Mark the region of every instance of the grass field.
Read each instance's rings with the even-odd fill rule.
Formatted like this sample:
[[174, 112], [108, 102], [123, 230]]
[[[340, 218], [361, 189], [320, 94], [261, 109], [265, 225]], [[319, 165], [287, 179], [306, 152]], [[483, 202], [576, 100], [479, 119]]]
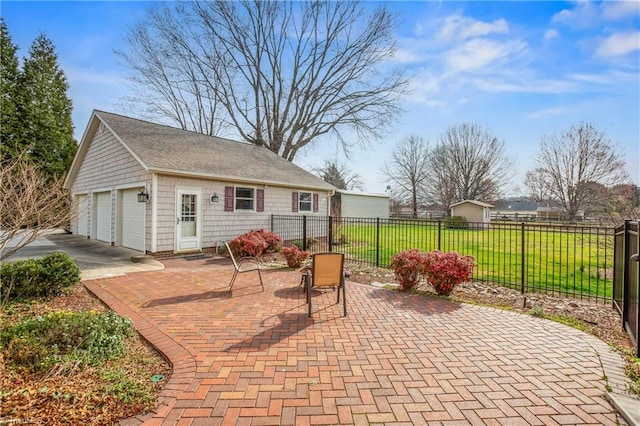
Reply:
[[468, 229], [448, 229], [437, 222], [393, 221], [376, 226], [375, 222], [342, 221], [342, 224], [334, 224], [334, 240], [341, 240], [345, 243], [333, 247], [334, 251], [344, 252], [349, 260], [387, 267], [393, 254], [413, 248], [429, 251], [437, 249], [473, 255], [477, 264], [473, 280], [492, 282], [520, 290], [524, 284], [525, 292], [539, 292], [610, 300], [612, 296], [613, 242], [613, 229], [575, 226], [554, 226], [525, 224], [492, 224], [488, 229], [472, 223]]

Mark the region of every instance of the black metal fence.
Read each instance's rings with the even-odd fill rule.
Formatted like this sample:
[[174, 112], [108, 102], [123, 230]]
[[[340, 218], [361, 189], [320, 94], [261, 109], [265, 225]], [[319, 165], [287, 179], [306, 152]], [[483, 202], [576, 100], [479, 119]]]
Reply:
[[635, 347], [636, 355], [640, 355], [640, 339], [638, 334], [640, 325], [640, 283], [639, 260], [640, 243], [639, 222], [625, 221], [624, 225], [615, 228], [614, 278], [613, 297], [613, 303], [621, 314], [623, 327], [629, 334]]
[[610, 302], [613, 298], [614, 228], [577, 225], [518, 223], [471, 223], [461, 228], [450, 228], [442, 221], [402, 219], [354, 218], [340, 218], [309, 216], [271, 216], [271, 230], [282, 236], [287, 244], [296, 244], [309, 251], [336, 251], [344, 253], [348, 261], [388, 268], [393, 254], [409, 249], [453, 251], [474, 256], [477, 265], [474, 272], [474, 280], [489, 282], [518, 290], [524, 293], [533, 292]]

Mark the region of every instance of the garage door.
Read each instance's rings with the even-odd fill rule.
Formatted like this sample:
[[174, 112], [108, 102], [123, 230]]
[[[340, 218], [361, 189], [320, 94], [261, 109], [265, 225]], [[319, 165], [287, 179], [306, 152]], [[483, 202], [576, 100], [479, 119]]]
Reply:
[[87, 236], [88, 234], [88, 215], [89, 211], [87, 201], [87, 195], [76, 195], [76, 201], [75, 205], [76, 211], [75, 226], [74, 233], [78, 235]]
[[145, 211], [146, 203], [138, 202], [137, 199], [138, 189], [126, 190], [122, 191], [122, 201], [121, 218], [118, 222], [122, 224], [120, 240], [122, 246], [144, 252], [145, 250]]
[[96, 193], [96, 239], [102, 241], [111, 242], [111, 192]]

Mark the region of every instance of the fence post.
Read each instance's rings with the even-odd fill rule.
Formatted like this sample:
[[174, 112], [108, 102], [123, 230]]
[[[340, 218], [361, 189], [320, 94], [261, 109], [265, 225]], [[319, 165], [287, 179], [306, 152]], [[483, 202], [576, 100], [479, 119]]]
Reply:
[[441, 250], [441, 223], [442, 223], [440, 219], [438, 221], [438, 241], [437, 248], [440, 252]]
[[379, 249], [380, 243], [379, 245], [380, 239], [380, 219], [378, 216], [376, 219], [376, 267], [379, 267]]
[[[521, 224], [521, 291], [524, 296], [525, 293], [525, 224], [523, 221]], [[526, 308], [526, 297], [524, 303]]]
[[629, 321], [629, 303], [631, 302], [629, 298], [629, 265], [630, 225], [630, 220], [624, 220], [623, 237], [623, 255], [622, 253], [623, 265], [622, 290], [622, 327], [625, 332], [626, 328], [625, 324]]
[[274, 216], [272, 213], [270, 216], [270, 220], [271, 232], [274, 232]]
[[307, 217], [305, 214], [303, 217], [303, 233], [302, 250], [306, 251], [307, 247]]
[[332, 253], [333, 241], [333, 217], [329, 215], [328, 220], [328, 251]]

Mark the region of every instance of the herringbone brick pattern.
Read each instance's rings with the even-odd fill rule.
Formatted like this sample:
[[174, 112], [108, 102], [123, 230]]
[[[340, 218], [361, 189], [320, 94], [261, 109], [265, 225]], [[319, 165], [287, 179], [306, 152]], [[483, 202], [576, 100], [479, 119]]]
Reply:
[[[622, 421], [603, 397], [605, 383], [598, 353], [611, 350], [598, 339], [557, 323], [505, 311], [390, 291], [352, 283], [347, 283], [348, 317], [342, 317], [333, 291], [314, 292], [314, 316], [307, 319], [305, 296], [299, 284], [299, 274], [290, 270], [272, 270], [264, 272], [265, 289], [262, 293], [255, 274], [241, 274], [231, 295], [226, 290], [233, 268], [223, 263], [174, 259], [165, 262], [166, 269], [85, 283], [117, 311], [133, 318], [142, 333], [171, 359], [175, 368], [158, 410], [142, 419], [148, 425], [256, 425], [353, 424], [357, 425], [462, 424], [513, 425], [599, 424], [612, 425]], [[123, 423], [139, 423], [140, 418]]]

